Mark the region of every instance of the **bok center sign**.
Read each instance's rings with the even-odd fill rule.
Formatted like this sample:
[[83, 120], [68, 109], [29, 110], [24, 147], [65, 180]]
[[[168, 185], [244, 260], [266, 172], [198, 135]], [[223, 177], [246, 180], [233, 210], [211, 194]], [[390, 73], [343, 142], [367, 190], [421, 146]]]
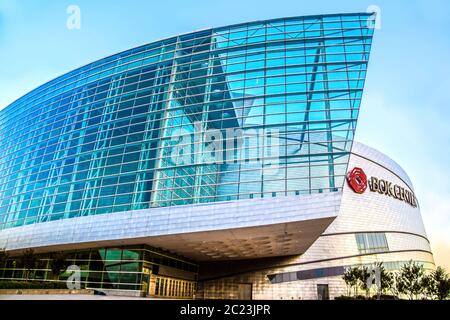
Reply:
[[347, 181], [349, 185], [355, 192], [360, 194], [364, 193], [368, 185], [370, 191], [392, 197], [399, 200], [407, 203], [413, 207], [417, 207], [417, 200], [413, 192], [410, 191], [385, 179], [380, 179], [376, 177], [371, 177], [369, 181], [366, 175], [362, 168], [355, 167], [347, 173]]

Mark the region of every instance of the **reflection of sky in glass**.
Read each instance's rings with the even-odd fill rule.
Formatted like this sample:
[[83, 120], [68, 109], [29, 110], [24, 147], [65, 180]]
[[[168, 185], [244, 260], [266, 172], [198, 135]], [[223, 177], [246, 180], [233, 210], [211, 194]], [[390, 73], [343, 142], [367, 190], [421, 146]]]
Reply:
[[[102, 59], [58, 77], [17, 100], [0, 113], [0, 147], [5, 150], [0, 159], [0, 224], [4, 228], [84, 216], [150, 208], [221, 201], [342, 191], [348, 157], [341, 157], [349, 154], [356, 122], [351, 111], [361, 97], [363, 80], [359, 74], [366, 70], [373, 30], [364, 27], [368, 14], [357, 13], [269, 20], [264, 23], [264, 35], [255, 40], [248, 37], [255, 25], [251, 23], [196, 32], [151, 43]], [[226, 145], [226, 151], [245, 155], [235, 164], [229, 159], [223, 159], [222, 152], [210, 152], [213, 142], [228, 129], [243, 131], [243, 146]], [[339, 21], [339, 37], [326, 33], [328, 22]], [[332, 111], [330, 101], [345, 101], [340, 114]], [[204, 134], [194, 146], [191, 135], [197, 128]], [[358, 54], [346, 53], [346, 46], [357, 48]], [[325, 50], [332, 45], [341, 49], [330, 53]], [[199, 164], [196, 160], [199, 156], [207, 161]], [[220, 33], [219, 37], [225, 44], [218, 43], [216, 32]], [[229, 74], [235, 81], [225, 82]], [[308, 175], [304, 176], [305, 168], [311, 167]], [[341, 73], [345, 76], [332, 77], [333, 73]], [[223, 160], [233, 166], [221, 166]], [[254, 131], [258, 139], [251, 140]], [[342, 135], [332, 134], [340, 129]], [[276, 161], [276, 168], [269, 168]]]

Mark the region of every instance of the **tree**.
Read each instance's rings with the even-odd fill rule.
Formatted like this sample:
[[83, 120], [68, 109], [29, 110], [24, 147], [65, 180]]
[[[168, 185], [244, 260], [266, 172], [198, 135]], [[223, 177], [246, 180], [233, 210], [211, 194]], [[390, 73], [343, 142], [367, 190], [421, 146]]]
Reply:
[[[368, 267], [364, 266], [355, 267], [349, 268], [344, 272], [343, 279], [348, 287], [351, 289], [355, 288], [354, 294], [358, 296], [358, 289], [362, 289], [366, 292], [366, 296], [368, 296], [370, 291], [370, 287], [368, 284], [369, 277], [371, 276], [371, 272]], [[380, 298], [381, 293], [386, 293], [392, 289], [394, 281], [393, 275], [385, 269], [382, 263], [377, 263], [374, 267], [374, 272], [378, 267], [379, 271], [374, 274], [380, 274], [380, 280], [381, 286], [378, 290], [378, 298]]]
[[349, 295], [351, 295], [351, 293], [352, 289], [356, 287], [358, 284], [357, 268], [349, 267], [351, 268], [347, 268], [345, 272], [344, 271], [343, 279], [349, 289]]
[[362, 266], [358, 268], [357, 275], [358, 279], [359, 287], [365, 291], [366, 294], [366, 298], [369, 294], [370, 288], [368, 285], [368, 281], [370, 276], [370, 273], [367, 266]]
[[343, 278], [345, 282], [350, 288], [350, 289], [354, 288], [355, 290], [353, 295], [358, 296], [358, 289], [361, 289], [366, 290], [366, 294], [368, 289], [366, 283], [369, 276], [370, 276], [367, 267], [363, 266], [357, 266], [355, 267], [351, 267], [346, 270], [343, 276]]
[[28, 282], [31, 271], [36, 268], [37, 262], [36, 256], [34, 250], [32, 249], [26, 249], [20, 257], [18, 257], [18, 260], [20, 264], [24, 269], [24, 277]]
[[422, 282], [422, 278], [424, 277], [424, 270], [423, 266], [417, 264], [411, 260], [407, 264], [403, 265], [396, 279], [396, 287], [399, 293], [407, 295], [410, 300], [419, 297], [417, 296], [423, 292]]
[[380, 281], [380, 288], [378, 288], [378, 299], [380, 299], [381, 294], [388, 294], [392, 290], [394, 283], [394, 277], [391, 272], [387, 271], [384, 266], [382, 262], [380, 262], [375, 265], [375, 267], [379, 269]]
[[68, 264], [66, 260], [67, 256], [64, 252], [55, 252], [50, 254], [51, 262], [50, 267], [51, 271], [51, 275], [54, 280], [57, 280], [62, 270], [65, 270]]
[[421, 280], [421, 284], [423, 291], [424, 296], [428, 299], [433, 299], [436, 293], [436, 283], [434, 279], [433, 274], [429, 274], [425, 273], [422, 278]]
[[450, 281], [449, 276], [442, 267], [437, 267], [437, 269], [433, 272], [432, 276], [434, 283], [434, 290], [435, 288], [434, 294], [436, 295], [437, 299], [442, 300], [446, 299], [450, 294]]

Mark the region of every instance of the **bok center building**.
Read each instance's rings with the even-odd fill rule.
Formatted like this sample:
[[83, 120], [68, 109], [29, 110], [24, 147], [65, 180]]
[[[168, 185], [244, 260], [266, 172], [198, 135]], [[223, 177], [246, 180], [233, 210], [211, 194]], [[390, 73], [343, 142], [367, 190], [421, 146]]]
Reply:
[[[78, 269], [80, 288], [93, 288], [109, 294], [177, 298], [217, 299], [328, 299], [348, 292], [341, 276], [348, 267], [382, 262], [387, 270], [397, 270], [411, 259], [430, 269], [434, 268], [433, 258], [420, 214], [420, 207], [410, 179], [400, 166], [380, 152], [353, 140], [363, 92], [372, 40], [374, 16], [368, 12], [283, 18], [202, 30], [161, 40], [107, 57], [65, 74], [37, 88], [0, 111], [0, 245], [10, 257], [0, 265], [0, 279], [52, 281], [64, 283]], [[31, 272], [15, 257], [31, 252], [36, 263]], [[54, 273], [55, 252], [71, 268]]]

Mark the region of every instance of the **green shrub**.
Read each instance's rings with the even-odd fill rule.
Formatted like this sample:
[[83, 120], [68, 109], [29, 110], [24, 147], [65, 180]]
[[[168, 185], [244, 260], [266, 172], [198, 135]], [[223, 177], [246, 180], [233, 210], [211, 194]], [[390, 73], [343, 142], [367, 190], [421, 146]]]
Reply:
[[0, 281], [0, 289], [67, 289], [67, 287], [65, 282], [59, 282], [39, 281]]
[[367, 297], [362, 295], [352, 296], [347, 296], [343, 295], [333, 298], [336, 300], [368, 300], [377, 299], [377, 297], [376, 296], [372, 297]]
[[355, 298], [351, 296], [347, 296], [343, 295], [342, 296], [338, 296], [333, 299], [337, 300], [355, 300]]
[[[398, 297], [394, 295], [391, 295], [383, 294], [381, 295], [380, 296], [380, 300], [398, 300]], [[375, 295], [371, 298], [375, 299], [378, 299], [377, 295]]]

